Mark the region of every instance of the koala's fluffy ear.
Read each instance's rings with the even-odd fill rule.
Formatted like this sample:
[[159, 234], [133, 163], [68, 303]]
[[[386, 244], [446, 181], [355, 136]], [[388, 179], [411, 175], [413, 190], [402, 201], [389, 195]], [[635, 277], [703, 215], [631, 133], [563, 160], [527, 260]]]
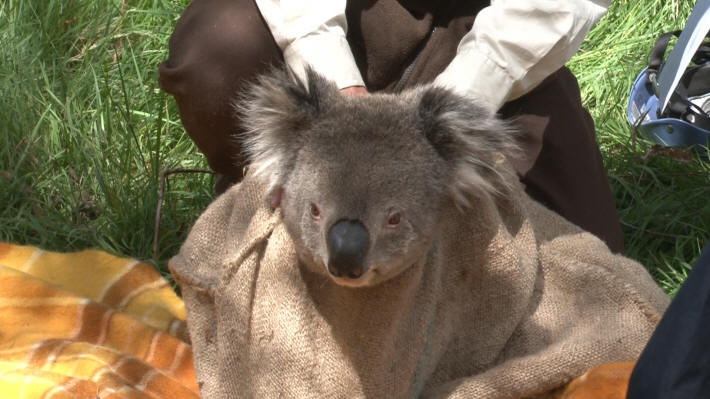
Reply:
[[245, 129], [244, 133], [240, 136], [248, 163], [255, 173], [272, 191], [283, 184], [292, 168], [296, 154], [302, 143], [302, 134], [325, 108], [330, 101], [330, 97], [338, 94], [336, 85], [307, 67], [305, 82], [283, 69], [274, 69], [258, 78], [248, 89], [240, 102], [236, 104], [236, 109]]
[[501, 162], [505, 157], [517, 155], [519, 151], [515, 138], [516, 132], [509, 124], [498, 118], [493, 110], [476, 102], [475, 100], [458, 95], [447, 89], [435, 86], [426, 86], [420, 93], [418, 111], [423, 133], [441, 157], [449, 163], [453, 174], [449, 186], [450, 194], [459, 208], [468, 206], [470, 195], [496, 195], [509, 187], [509, 180], [500, 172]]

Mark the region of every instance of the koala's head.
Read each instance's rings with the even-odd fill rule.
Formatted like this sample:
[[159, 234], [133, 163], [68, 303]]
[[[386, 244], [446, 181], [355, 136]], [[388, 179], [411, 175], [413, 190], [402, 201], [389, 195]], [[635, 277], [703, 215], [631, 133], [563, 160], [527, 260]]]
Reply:
[[300, 82], [285, 72], [275, 71], [263, 77], [253, 86], [238, 109], [247, 129], [242, 138], [252, 170], [270, 189], [272, 206], [281, 206], [283, 221], [295, 244], [300, 259], [312, 270], [328, 275], [338, 284], [348, 286], [368, 286], [389, 279], [426, 257], [438, 232], [443, 209], [454, 206], [463, 209], [470, 206], [472, 198], [496, 195], [506, 186], [497, 169], [504, 155], [514, 150], [511, 129], [486, 108], [439, 87], [425, 86], [398, 94], [376, 94], [358, 97], [342, 96], [334, 84], [308, 70], [306, 82]]

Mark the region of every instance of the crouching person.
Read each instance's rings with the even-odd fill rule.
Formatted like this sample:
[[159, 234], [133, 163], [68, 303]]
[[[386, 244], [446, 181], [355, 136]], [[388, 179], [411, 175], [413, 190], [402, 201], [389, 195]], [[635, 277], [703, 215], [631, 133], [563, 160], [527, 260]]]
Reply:
[[530, 196], [575, 224], [601, 238], [615, 252], [623, 252], [623, 240], [615, 206], [596, 143], [593, 121], [581, 104], [579, 88], [570, 71], [562, 66], [578, 49], [587, 32], [606, 10], [604, 1], [553, 2], [536, 0], [522, 2], [477, 0], [473, 1], [359, 1], [329, 0], [290, 2], [271, 0], [193, 0], [180, 19], [170, 41], [170, 56], [160, 69], [160, 86], [177, 99], [183, 125], [218, 175], [217, 193], [242, 179], [246, 160], [239, 141], [233, 137], [244, 131], [243, 121], [231, 109], [235, 94], [242, 92], [246, 84], [275, 64], [284, 63], [303, 78], [304, 64], [309, 64], [345, 93], [396, 92], [429, 82], [452, 89], [465, 97], [472, 98], [506, 118], [513, 118], [520, 133], [517, 144], [523, 149], [511, 162]]

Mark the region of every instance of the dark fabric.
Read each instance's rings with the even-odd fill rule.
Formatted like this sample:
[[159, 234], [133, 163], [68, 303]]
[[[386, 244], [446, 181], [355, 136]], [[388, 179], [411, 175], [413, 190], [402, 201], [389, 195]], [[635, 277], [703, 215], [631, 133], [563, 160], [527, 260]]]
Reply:
[[[415, 11], [406, 9], [401, 3], [394, 1], [364, 1], [348, 1], [346, 9], [346, 15], [348, 22], [348, 31], [347, 38], [357, 64], [368, 90], [377, 91], [393, 87], [400, 79], [403, 73], [416, 57], [432, 28], [433, 17], [432, 11], [423, 8]], [[401, 21], [401, 23], [391, 23], [391, 21]]]
[[529, 195], [572, 222], [602, 238], [613, 252], [623, 252], [623, 237], [614, 200], [602, 162], [601, 154], [597, 145], [593, 120], [581, 103], [580, 90], [576, 79], [567, 68], [562, 68], [547, 79], [531, 93], [507, 104], [501, 110], [501, 115], [506, 118], [512, 118], [525, 134], [522, 139], [525, 158], [512, 161]]
[[253, 1], [235, 0], [195, 0], [190, 3], [179, 20], [169, 42], [169, 58], [160, 67], [159, 83], [161, 88], [174, 96], [177, 102], [182, 122], [189, 135], [206, 157], [209, 165], [218, 174], [217, 191], [221, 192], [242, 178], [244, 164], [240, 152], [240, 146], [234, 135], [240, 131], [240, 126], [234, 115], [233, 103], [236, 94], [243, 88], [244, 84], [266, 69], [269, 65], [282, 63], [282, 55]]
[[710, 240], [705, 246], [700, 257], [670, 305], [642, 354], [632, 373], [627, 394], [627, 399], [698, 399], [710, 397]]
[[[182, 15], [171, 38], [169, 58], [160, 68], [161, 88], [175, 96], [185, 128], [207, 158], [209, 165], [220, 175], [217, 191], [222, 192], [228, 185], [241, 179], [244, 164], [238, 143], [232, 138], [241, 128], [231, 109], [241, 87], [269, 65], [282, 61], [282, 55], [252, 0], [194, 0]], [[506, 105], [501, 111], [503, 116], [515, 118], [523, 134], [521, 141], [526, 158], [513, 161], [531, 196], [576, 224], [602, 238], [614, 252], [623, 252], [623, 241], [613, 197], [603, 168], [591, 118], [582, 106], [577, 81], [564, 67], [529, 94]], [[489, 1], [393, 1], [360, 0], [348, 2], [346, 13], [349, 25], [348, 40], [369, 91], [395, 91], [433, 80], [453, 58], [460, 40], [470, 28], [477, 13]]]
[[665, 57], [666, 50], [670, 42], [671, 38], [680, 36], [681, 31], [679, 29], [678, 31], [668, 32], [661, 35], [657, 40], [655, 44], [649, 57], [649, 62], [648, 67], [650, 73], [652, 71], [658, 73], [660, 70]]
[[490, 2], [486, 0], [470, 1], [390, 1], [352, 0], [347, 3], [346, 13], [348, 24], [348, 42], [369, 91], [396, 91], [419, 84], [431, 81], [444, 70], [456, 53], [459, 41], [470, 29], [476, 14]]

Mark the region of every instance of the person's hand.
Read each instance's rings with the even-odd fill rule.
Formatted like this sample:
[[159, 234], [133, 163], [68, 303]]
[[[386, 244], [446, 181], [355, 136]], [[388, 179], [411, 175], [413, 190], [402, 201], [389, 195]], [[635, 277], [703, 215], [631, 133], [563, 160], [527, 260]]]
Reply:
[[352, 96], [367, 95], [368, 93], [367, 89], [363, 86], [352, 86], [341, 89], [340, 91], [342, 94]]

